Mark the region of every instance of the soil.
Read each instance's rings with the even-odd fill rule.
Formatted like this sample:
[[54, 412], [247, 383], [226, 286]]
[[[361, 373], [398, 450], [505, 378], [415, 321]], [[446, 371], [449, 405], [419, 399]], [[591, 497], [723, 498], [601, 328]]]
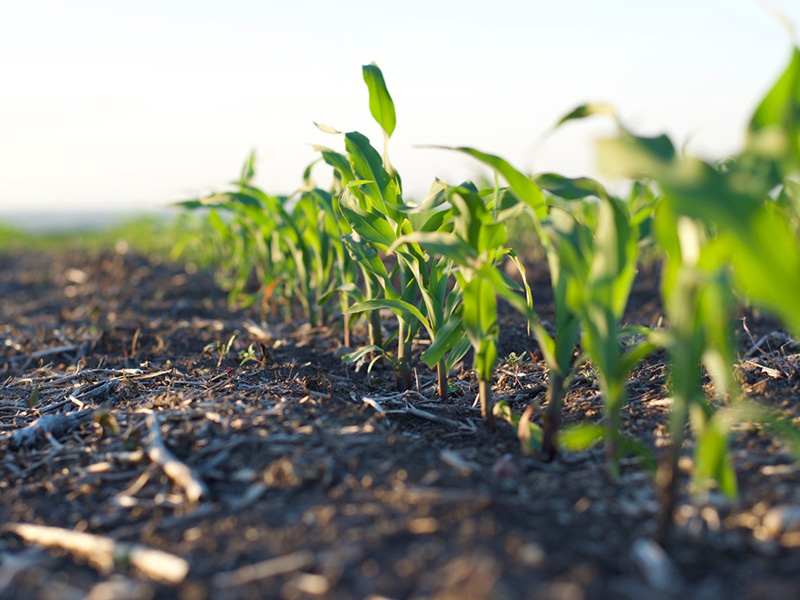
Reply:
[[[570, 600], [601, 598], [800, 598], [800, 471], [785, 446], [754, 425], [736, 426], [732, 444], [741, 494], [734, 502], [713, 491], [703, 499], [689, 496], [690, 453], [681, 462], [680, 499], [672, 532], [663, 547], [653, 542], [659, 513], [650, 472], [638, 458], [623, 459], [620, 478], [608, 479], [600, 449], [561, 455], [552, 462], [521, 454], [513, 428], [502, 421], [494, 434], [485, 429], [473, 404], [478, 384], [465, 368], [455, 371], [448, 402], [435, 399], [433, 374], [418, 368], [415, 391], [394, 393], [391, 373], [380, 365], [371, 377], [341, 362], [340, 331], [263, 320], [257, 309], [233, 310], [208, 275], [125, 251], [93, 255], [72, 251], [56, 254], [0, 255], [0, 596], [4, 598], [442, 598], [546, 598]], [[749, 313], [739, 332], [742, 344], [740, 374], [747, 393], [795, 420], [800, 414], [800, 357], [797, 346], [766, 317]], [[111, 564], [88, 560], [75, 550], [44, 549], [25, 541], [13, 527], [22, 523], [53, 526], [160, 549], [188, 561], [188, 575], [167, 584], [120, 556]], [[539, 419], [547, 371], [521, 320], [505, 309], [501, 324], [500, 357], [515, 352], [521, 360], [501, 361], [496, 373], [494, 394], [518, 412], [534, 401]], [[656, 355], [641, 365], [631, 377], [623, 427], [658, 453], [667, 445], [664, 355]], [[601, 419], [602, 399], [588, 366], [574, 384], [565, 404], [566, 422]], [[653, 325], [660, 317], [656, 268], [648, 267], [637, 278], [627, 321]], [[63, 427], [25, 438], [18, 432], [41, 418], [68, 413], [87, 415]], [[177, 463], [189, 468], [201, 491], [195, 494], [152, 452], [160, 440]], [[539, 309], [548, 317], [547, 272], [535, 267], [530, 270]], [[789, 515], [776, 530], [776, 515]]]

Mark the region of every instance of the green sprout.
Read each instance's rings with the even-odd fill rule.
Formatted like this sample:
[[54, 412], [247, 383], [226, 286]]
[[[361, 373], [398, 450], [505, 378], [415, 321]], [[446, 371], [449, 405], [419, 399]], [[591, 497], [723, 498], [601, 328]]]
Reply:
[[626, 385], [629, 373], [640, 360], [654, 349], [652, 342], [645, 340], [632, 342], [623, 350], [620, 343], [625, 332], [621, 322], [636, 271], [637, 233], [626, 206], [619, 200], [611, 196], [604, 196], [599, 203], [597, 225], [594, 231], [570, 218], [559, 219], [556, 225], [563, 250], [562, 255], [562, 266], [566, 280], [566, 303], [580, 320], [582, 346], [597, 372], [605, 409], [604, 437], [607, 466], [612, 477], [618, 474], [618, 458], [623, 446], [621, 438], [621, 410], [627, 400]]
[[[536, 235], [546, 252], [552, 285], [555, 314], [555, 334], [551, 335], [542, 324], [529, 301], [527, 309], [531, 327], [548, 367], [547, 409], [544, 417], [542, 449], [550, 460], [556, 453], [558, 432], [561, 420], [561, 404], [575, 370], [579, 365], [575, 360], [575, 347], [579, 334], [579, 324], [577, 315], [567, 303], [567, 280], [562, 271], [562, 253], [567, 251], [567, 246], [562, 247], [558, 242], [559, 234], [548, 217], [552, 211], [542, 190], [546, 190], [551, 198], [558, 197], [574, 200], [597, 194], [597, 183], [587, 179], [570, 179], [553, 174], [543, 174], [536, 178], [527, 177], [502, 158], [467, 147], [451, 148], [471, 156], [501, 174], [508, 183], [510, 190], [528, 211], [531, 216]], [[524, 412], [518, 432], [523, 449], [528, 452], [530, 445], [525, 441], [529, 438], [528, 424], [533, 412], [532, 402]], [[561, 210], [559, 216], [562, 220], [572, 218], [568, 212]]]
[[[450, 233], [442, 231], [422, 231], [409, 234], [399, 240], [397, 244], [416, 244], [431, 254], [447, 257], [457, 267], [453, 271], [461, 296], [460, 318], [474, 352], [474, 366], [479, 380], [479, 397], [482, 417], [490, 429], [494, 427], [493, 400], [491, 386], [493, 371], [497, 358], [497, 342], [499, 331], [497, 312], [497, 296], [503, 297], [524, 314], [528, 314], [530, 309], [528, 299], [518, 294], [519, 287], [497, 268], [505, 256], [516, 258], [506, 246], [506, 230], [504, 222], [520, 213], [515, 199], [507, 195], [496, 196], [487, 201], [473, 184], [467, 183], [448, 189], [446, 197], [452, 208], [453, 229]], [[453, 331], [457, 331], [458, 320], [450, 320]], [[443, 341], [436, 349], [440, 351], [449, 345]], [[440, 332], [437, 339], [449, 339]], [[438, 353], [430, 357], [432, 361], [438, 357]]]

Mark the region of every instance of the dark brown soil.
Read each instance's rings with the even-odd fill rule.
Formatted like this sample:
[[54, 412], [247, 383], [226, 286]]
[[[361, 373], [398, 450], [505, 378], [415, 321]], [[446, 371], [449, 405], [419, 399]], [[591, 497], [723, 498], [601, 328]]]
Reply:
[[[771, 531], [764, 516], [777, 506], [800, 507], [800, 472], [783, 446], [751, 426], [737, 428], [733, 447], [741, 494], [733, 503], [715, 493], [692, 501], [687, 492], [691, 462], [686, 456], [675, 528], [663, 552], [653, 541], [658, 514], [651, 473], [635, 458], [624, 460], [620, 479], [608, 480], [599, 449], [564, 455], [550, 463], [520, 454], [514, 431], [503, 422], [495, 435], [484, 430], [473, 404], [477, 385], [466, 370], [453, 379], [453, 398], [445, 404], [435, 399], [433, 375], [420, 367], [417, 390], [402, 395], [392, 392], [390, 373], [381, 367], [371, 380], [341, 363], [338, 331], [264, 322], [256, 312], [231, 310], [209, 277], [132, 254], [85, 254], [0, 256], [0, 449], [0, 596], [10, 598], [498, 598], [698, 598], [800, 598], [800, 533]], [[189, 575], [178, 584], [159, 583], [118, 561], [115, 569], [97, 569], [72, 552], [39, 550], [9, 530], [17, 523], [49, 524], [161, 549], [188, 560]], [[748, 393], [796, 418], [800, 412], [800, 355], [796, 346], [768, 320], [750, 314], [742, 331], [742, 375]], [[500, 363], [494, 393], [520, 412], [530, 401], [543, 402], [546, 371], [522, 322], [508, 311], [502, 321], [501, 354], [533, 352], [520, 364]], [[657, 355], [638, 369], [630, 383], [624, 428], [656, 450], [666, 445], [665, 357]], [[183, 489], [150, 459], [152, 414], [166, 446], [208, 489], [194, 506]], [[599, 420], [603, 402], [588, 368], [567, 397], [566, 420]], [[651, 325], [659, 320], [657, 273], [647, 268], [635, 285], [628, 321]], [[70, 430], [20, 443], [14, 434], [40, 417], [88, 409], [91, 416]], [[547, 272], [535, 268], [531, 274], [541, 312], [548, 316]], [[249, 347], [255, 360], [240, 364]]]

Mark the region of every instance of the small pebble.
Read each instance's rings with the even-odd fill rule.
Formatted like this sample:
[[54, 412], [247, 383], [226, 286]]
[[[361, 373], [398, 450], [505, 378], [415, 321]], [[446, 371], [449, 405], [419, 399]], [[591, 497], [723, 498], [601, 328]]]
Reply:
[[659, 544], [652, 540], [641, 538], [634, 542], [631, 548], [631, 558], [644, 580], [650, 587], [662, 591], [676, 590], [682, 586], [683, 581], [680, 573], [672, 560]]
[[795, 532], [800, 531], [800, 505], [783, 505], [770, 509], [764, 516], [762, 522], [764, 528], [771, 538], [776, 538], [783, 533]]
[[506, 454], [495, 462], [491, 470], [492, 477], [502, 480], [514, 480], [518, 478], [520, 474], [519, 468], [516, 464], [511, 454]]

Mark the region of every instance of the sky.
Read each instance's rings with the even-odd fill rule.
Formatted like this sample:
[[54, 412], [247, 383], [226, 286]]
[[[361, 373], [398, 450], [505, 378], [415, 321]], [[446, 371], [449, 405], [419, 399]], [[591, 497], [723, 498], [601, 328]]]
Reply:
[[[407, 0], [402, 3], [354, 0], [333, 2], [230, 0], [225, 2], [202, 0], [27, 0], [0, 4], [0, 217], [21, 213], [45, 216], [63, 212], [126, 212], [150, 209], [222, 188], [236, 177], [249, 150], [257, 150], [257, 183], [272, 193], [291, 193], [299, 186], [303, 169], [316, 158], [313, 143], [340, 149], [342, 139], [317, 130], [314, 121], [345, 131], [361, 130], [379, 147], [382, 133], [371, 118], [360, 65], [375, 61], [383, 71], [397, 110], [397, 128], [389, 146], [392, 163], [402, 175], [407, 196], [422, 196], [435, 176], [455, 184], [480, 172], [468, 158], [419, 145], [466, 145], [499, 154], [529, 172], [556, 171], [569, 175], [596, 175], [593, 140], [612, 131], [608, 122], [578, 122], [545, 136], [560, 116], [587, 100], [612, 102], [628, 125], [643, 133], [667, 132], [697, 155], [716, 158], [736, 150], [753, 107], [788, 61], [793, 38], [764, 5], [754, 0], [508, 0], [447, 2]], [[800, 27], [800, 1], [774, 0], [771, 4]], [[316, 178], [323, 185], [330, 179], [320, 166]]]

